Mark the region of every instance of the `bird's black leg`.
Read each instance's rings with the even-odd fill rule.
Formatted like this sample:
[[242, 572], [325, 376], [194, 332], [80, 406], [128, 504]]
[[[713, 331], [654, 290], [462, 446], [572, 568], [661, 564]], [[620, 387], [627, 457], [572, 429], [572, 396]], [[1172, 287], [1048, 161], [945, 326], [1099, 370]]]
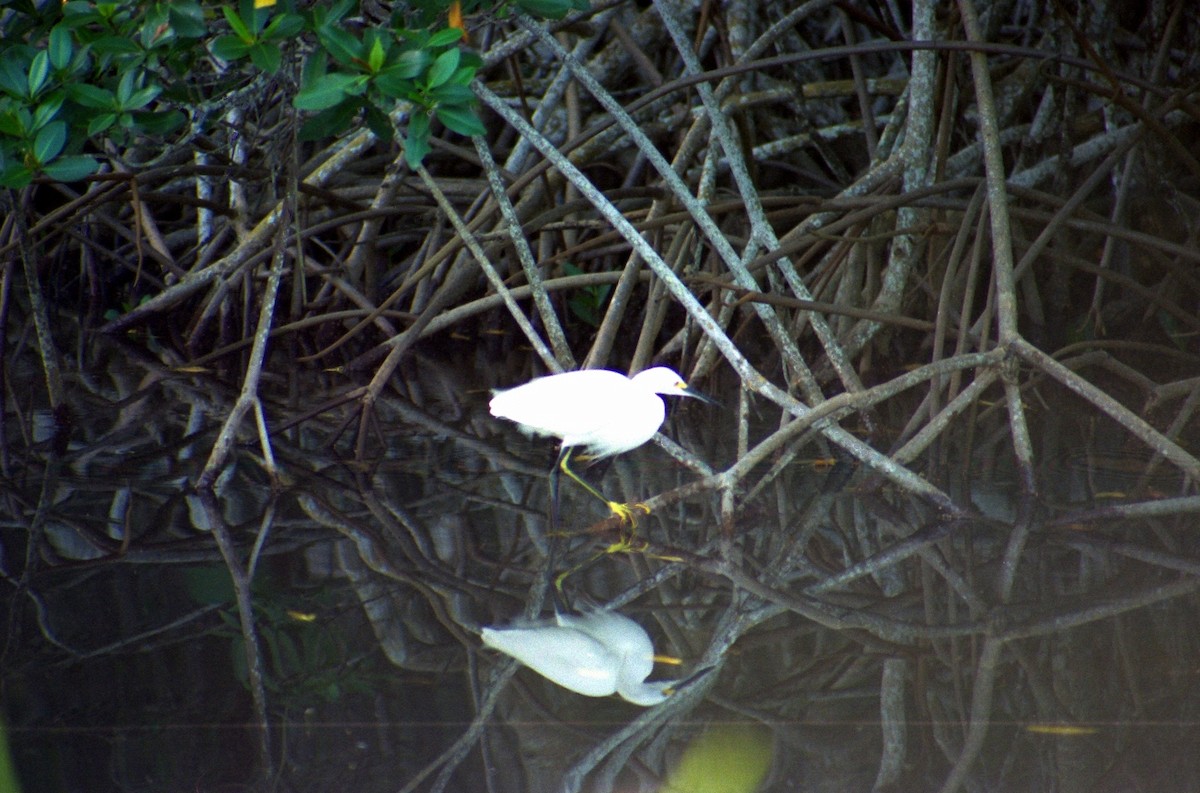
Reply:
[[623, 522], [628, 523], [631, 527], [636, 528], [637, 522], [634, 513], [634, 508], [649, 514], [648, 508], [641, 504], [628, 505], [618, 502], [611, 501], [598, 490], [586, 482], [569, 467], [569, 449], [565, 449], [560, 454], [558, 463], [556, 467], [576, 482], [588, 492], [597, 498], [606, 503], [614, 515], [618, 516]]
[[551, 501], [550, 510], [550, 526], [551, 532], [557, 532], [559, 524], [559, 488], [561, 473], [571, 452], [571, 447], [562, 447], [556, 463], [550, 473], [549, 480], [550, 497]]

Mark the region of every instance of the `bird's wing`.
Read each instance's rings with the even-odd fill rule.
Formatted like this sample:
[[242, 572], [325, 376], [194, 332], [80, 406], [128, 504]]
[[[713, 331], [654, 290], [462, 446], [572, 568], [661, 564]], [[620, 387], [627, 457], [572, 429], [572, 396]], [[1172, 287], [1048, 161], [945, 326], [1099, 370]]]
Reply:
[[630, 381], [622, 374], [607, 370], [584, 370], [535, 379], [521, 386], [497, 393], [490, 402], [490, 411], [494, 416], [514, 421], [535, 433], [560, 437], [592, 433], [609, 421], [611, 412], [610, 401], [605, 396], [630, 388]]

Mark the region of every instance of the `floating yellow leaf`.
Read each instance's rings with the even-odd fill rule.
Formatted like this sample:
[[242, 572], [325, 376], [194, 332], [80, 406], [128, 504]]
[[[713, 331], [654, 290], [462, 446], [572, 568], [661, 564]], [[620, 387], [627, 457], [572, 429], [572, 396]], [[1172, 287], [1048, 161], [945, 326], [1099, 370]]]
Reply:
[[712, 727], [692, 742], [685, 751], [677, 767], [669, 774], [661, 793], [753, 793], [761, 784], [771, 766], [773, 743], [769, 730], [762, 726], [749, 724], [732, 724]]
[[1026, 726], [1026, 730], [1032, 733], [1065, 736], [1073, 736], [1088, 735], [1097, 733], [1098, 729], [1093, 727], [1063, 724], [1030, 724]]

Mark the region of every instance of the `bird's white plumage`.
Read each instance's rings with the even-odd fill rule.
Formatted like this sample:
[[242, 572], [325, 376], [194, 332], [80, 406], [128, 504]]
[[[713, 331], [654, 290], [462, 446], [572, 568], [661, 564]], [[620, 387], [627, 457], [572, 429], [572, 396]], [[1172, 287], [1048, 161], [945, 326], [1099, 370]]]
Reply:
[[666, 367], [654, 367], [631, 377], [611, 370], [582, 370], [540, 377], [515, 388], [496, 393], [490, 403], [491, 415], [513, 421], [526, 430], [541, 435], [561, 438], [563, 447], [585, 446], [594, 457], [605, 457], [629, 451], [647, 442], [661, 426], [665, 417], [665, 405], [659, 395], [697, 396], [686, 385], [678, 373]]
[[487, 627], [481, 631], [484, 644], [509, 655], [553, 682], [579, 694], [596, 697], [618, 694], [631, 703], [646, 706], [659, 703], [669, 695], [670, 683], [645, 681], [653, 669], [653, 647], [647, 632], [634, 621], [613, 611], [596, 611], [580, 615], [558, 614], [555, 620], [507, 627]]

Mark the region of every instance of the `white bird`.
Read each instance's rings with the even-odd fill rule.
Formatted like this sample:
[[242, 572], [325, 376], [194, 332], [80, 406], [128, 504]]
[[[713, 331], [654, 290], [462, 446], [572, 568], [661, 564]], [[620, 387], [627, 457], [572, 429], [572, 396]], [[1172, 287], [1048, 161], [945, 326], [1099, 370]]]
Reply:
[[[688, 396], [711, 402], [709, 398], [687, 386], [680, 374], [667, 367], [654, 367], [630, 377], [612, 370], [581, 370], [540, 377], [520, 386], [495, 393], [490, 403], [491, 415], [517, 422], [524, 431], [561, 438], [561, 450], [557, 467], [598, 498], [604, 500], [615, 514], [632, 523], [632, 512], [627, 505], [610, 501], [578, 477], [568, 466], [571, 448], [585, 446], [592, 457], [603, 458], [635, 449], [650, 440], [665, 420], [665, 404], [660, 395]], [[552, 492], [557, 493], [556, 482], [551, 480]]]
[[512, 657], [558, 685], [585, 696], [598, 697], [618, 694], [627, 701], [640, 706], [648, 706], [660, 703], [673, 693], [674, 681], [645, 682], [653, 669], [654, 657], [653, 647], [647, 632], [634, 621], [614, 611], [599, 610], [581, 615], [557, 613], [555, 620], [503, 627], [484, 627], [481, 632], [483, 643]]

